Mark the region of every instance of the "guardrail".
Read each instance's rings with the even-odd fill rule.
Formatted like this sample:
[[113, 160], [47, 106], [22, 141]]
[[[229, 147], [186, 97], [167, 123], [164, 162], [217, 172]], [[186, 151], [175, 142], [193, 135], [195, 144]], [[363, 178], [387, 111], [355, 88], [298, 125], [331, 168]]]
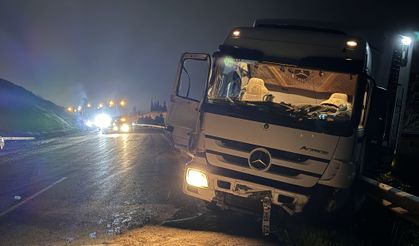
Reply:
[[403, 191], [388, 185], [364, 176], [359, 177], [366, 185], [369, 196], [374, 199], [381, 203], [382, 205], [403, 218], [419, 226], [419, 197]]
[[4, 149], [5, 144], [6, 139], [7, 141], [14, 140], [33, 140], [36, 138], [32, 137], [1, 137], [0, 135], [0, 150]]
[[132, 123], [133, 126], [137, 126], [147, 128], [163, 129], [167, 128], [165, 126], [150, 124], [144, 124]]

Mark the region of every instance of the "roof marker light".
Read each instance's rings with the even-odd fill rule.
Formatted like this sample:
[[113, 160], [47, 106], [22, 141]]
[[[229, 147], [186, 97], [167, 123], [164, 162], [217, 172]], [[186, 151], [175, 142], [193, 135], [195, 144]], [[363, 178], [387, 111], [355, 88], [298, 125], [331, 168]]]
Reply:
[[233, 31], [232, 35], [233, 33], [233, 36], [238, 37], [240, 36], [240, 31], [238, 30], [234, 30], [236, 31]]
[[357, 42], [354, 40], [348, 40], [346, 43], [347, 46], [351, 48], [355, 48], [357, 46]]

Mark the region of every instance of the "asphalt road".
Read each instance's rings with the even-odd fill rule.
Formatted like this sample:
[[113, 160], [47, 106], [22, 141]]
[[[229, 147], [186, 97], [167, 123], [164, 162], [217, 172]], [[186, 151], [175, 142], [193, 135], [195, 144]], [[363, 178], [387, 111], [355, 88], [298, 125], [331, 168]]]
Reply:
[[[0, 152], [0, 245], [64, 245], [91, 244], [111, 240], [117, 235], [145, 225], [159, 225], [164, 221], [194, 216], [203, 213], [202, 204], [185, 196], [180, 190], [182, 174], [181, 158], [171, 147], [162, 133], [158, 132], [118, 134], [104, 135], [95, 133], [90, 134], [24, 142], [8, 142], [5, 149]], [[231, 224], [237, 222], [234, 218], [226, 221], [224, 216], [214, 216], [210, 213], [192, 222], [179, 223], [181, 228], [197, 230], [226, 231], [232, 234], [259, 237], [258, 224], [251, 219], [238, 215], [239, 221], [249, 225], [234, 230]]]
[[167, 202], [176, 191], [179, 161], [162, 134], [156, 133], [116, 134], [109, 135], [93, 134], [27, 142], [8, 142], [5, 151], [0, 152], [0, 243], [7, 245], [15, 245], [39, 243], [44, 244], [64, 241], [69, 242], [85, 237], [89, 238], [118, 234], [122, 231], [169, 218], [176, 210], [174, 203]]
[[[375, 245], [379, 238], [383, 243], [392, 240], [394, 245], [404, 242], [414, 246], [418, 241], [415, 232], [418, 228], [400, 224], [388, 214], [381, 212], [375, 205], [365, 209], [357, 217], [347, 220], [339, 226], [308, 224], [301, 217], [291, 218], [281, 217], [273, 223], [273, 237], [269, 239], [261, 237], [260, 222], [256, 217], [230, 211], [222, 212], [215, 212], [207, 210], [204, 203], [188, 197], [181, 192], [183, 159], [170, 145], [160, 130], [149, 130], [141, 133], [103, 135], [94, 133], [41, 140], [14, 142], [8, 142], [4, 150], [0, 152], [0, 245], [147, 245], [266, 245], [271, 243], [283, 245]], [[394, 226], [407, 233], [393, 235]]]

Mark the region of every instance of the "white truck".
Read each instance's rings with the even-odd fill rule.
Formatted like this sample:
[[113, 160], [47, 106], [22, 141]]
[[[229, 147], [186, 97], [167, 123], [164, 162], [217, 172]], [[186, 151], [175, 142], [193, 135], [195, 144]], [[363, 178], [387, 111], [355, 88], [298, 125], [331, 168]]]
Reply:
[[[167, 119], [167, 129], [174, 146], [188, 153], [192, 160], [185, 165], [183, 190], [186, 194], [222, 208], [236, 208], [262, 212], [266, 227], [272, 208], [280, 208], [290, 214], [299, 213], [312, 203], [317, 210], [333, 211], [343, 203], [355, 178], [361, 171], [368, 148], [375, 149], [387, 144], [388, 149], [394, 149], [396, 135], [390, 135], [394, 118], [386, 117], [386, 110], [375, 111], [369, 107], [388, 101], [388, 92], [376, 86], [372, 72], [373, 54], [367, 41], [337, 30], [308, 25], [299, 25], [272, 20], [257, 20], [252, 27], [242, 27], [234, 28], [214, 55], [199, 53], [184, 53], [181, 58], [170, 101]], [[394, 48], [400, 55], [391, 63], [406, 75], [409, 71], [412, 43], [404, 42]], [[396, 74], [392, 85], [400, 84], [402, 75]], [[405, 77], [403, 82], [407, 87], [407, 81]], [[398, 115], [402, 115], [399, 107]]]

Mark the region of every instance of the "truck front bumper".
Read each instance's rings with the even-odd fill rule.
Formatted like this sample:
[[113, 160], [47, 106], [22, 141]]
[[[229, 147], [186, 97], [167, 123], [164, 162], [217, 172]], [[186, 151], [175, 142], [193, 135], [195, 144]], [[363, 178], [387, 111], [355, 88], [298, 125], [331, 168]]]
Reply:
[[[302, 212], [304, 205], [308, 203], [309, 199], [308, 195], [296, 193], [251, 182], [237, 179], [217, 174], [212, 173], [209, 169], [206, 163], [206, 159], [201, 157], [196, 157], [185, 166], [183, 184], [183, 192], [188, 195], [205, 201], [214, 203], [218, 206], [224, 208], [236, 208], [248, 210], [253, 210], [250, 206], [250, 204], [259, 203], [262, 198], [268, 196], [271, 200], [273, 205], [276, 205], [284, 209], [287, 213], [292, 214]], [[196, 185], [188, 179], [188, 170], [195, 170], [194, 175], [197, 172], [202, 172], [201, 178], [205, 176], [207, 181], [205, 185]], [[201, 184], [206, 182], [204, 181], [196, 183]]]

